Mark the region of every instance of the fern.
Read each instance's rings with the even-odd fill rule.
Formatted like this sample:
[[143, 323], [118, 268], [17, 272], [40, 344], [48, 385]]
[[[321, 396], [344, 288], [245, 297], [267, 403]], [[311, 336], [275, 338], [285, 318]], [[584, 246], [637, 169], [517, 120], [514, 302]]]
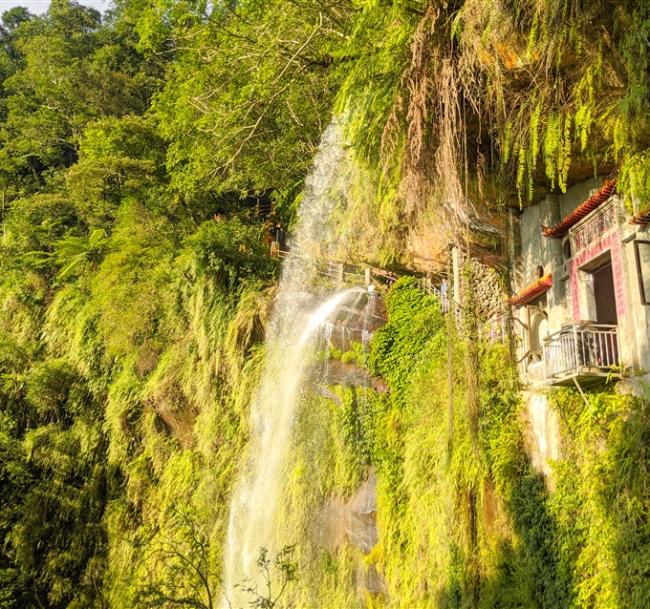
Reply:
[[562, 192], [566, 192], [569, 171], [571, 163], [572, 147], [572, 117], [569, 115], [565, 115], [561, 141], [559, 149], [558, 164], [557, 168], [558, 174], [558, 184]]
[[517, 157], [517, 168], [516, 181], [517, 189], [519, 194], [519, 198], [520, 206], [522, 202], [521, 197], [522, 191], [523, 193], [526, 170], [528, 166], [527, 151], [522, 145], [518, 150]]
[[558, 152], [561, 147], [561, 118], [559, 114], [555, 113], [551, 113], [548, 117], [544, 140], [544, 147], [543, 151], [546, 176], [549, 180], [551, 184], [551, 188], [555, 188], [558, 164], [557, 163], [559, 155]]

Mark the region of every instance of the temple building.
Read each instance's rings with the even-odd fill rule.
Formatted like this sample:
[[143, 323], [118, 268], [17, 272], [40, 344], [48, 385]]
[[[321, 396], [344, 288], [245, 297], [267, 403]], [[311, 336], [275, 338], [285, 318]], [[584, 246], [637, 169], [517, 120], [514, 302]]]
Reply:
[[574, 185], [565, 194], [548, 195], [536, 204], [523, 210], [514, 223], [515, 263], [512, 272], [515, 293], [510, 300], [513, 313], [515, 339], [523, 380], [531, 386], [573, 385], [582, 390], [586, 386], [617, 377], [638, 378], [650, 373], [650, 214], [628, 208], [617, 194], [615, 179], [589, 179]]

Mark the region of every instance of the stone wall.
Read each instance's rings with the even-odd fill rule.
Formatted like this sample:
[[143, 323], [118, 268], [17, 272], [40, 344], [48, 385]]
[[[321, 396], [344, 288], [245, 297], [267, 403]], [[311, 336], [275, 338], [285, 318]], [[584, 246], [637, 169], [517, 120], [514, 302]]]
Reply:
[[488, 266], [473, 258], [469, 262], [472, 280], [472, 288], [479, 316], [485, 320], [493, 315], [500, 313], [503, 309], [506, 297], [503, 279], [495, 269]]

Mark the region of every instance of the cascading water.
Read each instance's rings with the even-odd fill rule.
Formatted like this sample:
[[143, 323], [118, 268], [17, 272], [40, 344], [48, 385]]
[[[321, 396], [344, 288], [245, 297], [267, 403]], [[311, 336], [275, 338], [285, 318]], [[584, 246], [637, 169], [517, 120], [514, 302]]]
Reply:
[[232, 499], [224, 565], [225, 607], [230, 601], [233, 607], [245, 606], [251, 600], [238, 592], [237, 586], [243, 583], [254, 586], [260, 547], [266, 547], [272, 557], [277, 550], [275, 514], [284, 489], [283, 471], [291, 444], [291, 431], [310, 355], [324, 326], [340, 305], [360, 292], [359, 288], [337, 292], [319, 303], [309, 294], [317, 278], [317, 260], [327, 254], [329, 246], [328, 221], [338, 201], [345, 196], [346, 181], [344, 168], [347, 160], [339, 126], [333, 123], [324, 133], [312, 172], [307, 180], [294, 238], [290, 242], [290, 252], [285, 261], [272, 317], [266, 337], [267, 361], [256, 396], [251, 407], [251, 432], [247, 457]]

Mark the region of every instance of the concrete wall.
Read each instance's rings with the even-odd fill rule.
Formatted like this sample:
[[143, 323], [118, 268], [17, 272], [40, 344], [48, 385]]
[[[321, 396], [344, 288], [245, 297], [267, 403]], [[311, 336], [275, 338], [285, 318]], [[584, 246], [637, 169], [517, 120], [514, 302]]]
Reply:
[[[622, 345], [627, 345], [631, 364], [635, 367], [634, 374], [640, 375], [650, 373], [650, 305], [643, 305], [638, 275], [634, 240], [645, 240], [650, 241], [650, 231], [648, 227], [638, 227], [627, 223], [623, 226], [622, 237], [622, 250], [624, 265], [628, 306], [628, 314], [624, 324], [621, 324], [620, 333]], [[650, 273], [650, 269], [645, 269], [646, 273]]]
[[560, 207], [561, 217], [563, 218], [573, 211], [578, 205], [587, 199], [602, 186], [603, 179], [599, 178], [592, 178], [581, 182], [569, 188], [565, 194], [560, 195]]
[[560, 197], [556, 195], [549, 195], [537, 204], [524, 210], [519, 220], [521, 250], [520, 255], [520, 284], [514, 286], [517, 293], [538, 278], [537, 270], [539, 266], [543, 267], [544, 273], [553, 273], [553, 286], [547, 293], [547, 303], [545, 309], [549, 319], [549, 328], [551, 332], [558, 328], [566, 319], [566, 281], [561, 241], [542, 237], [542, 226], [552, 226], [558, 223], [562, 218]]

